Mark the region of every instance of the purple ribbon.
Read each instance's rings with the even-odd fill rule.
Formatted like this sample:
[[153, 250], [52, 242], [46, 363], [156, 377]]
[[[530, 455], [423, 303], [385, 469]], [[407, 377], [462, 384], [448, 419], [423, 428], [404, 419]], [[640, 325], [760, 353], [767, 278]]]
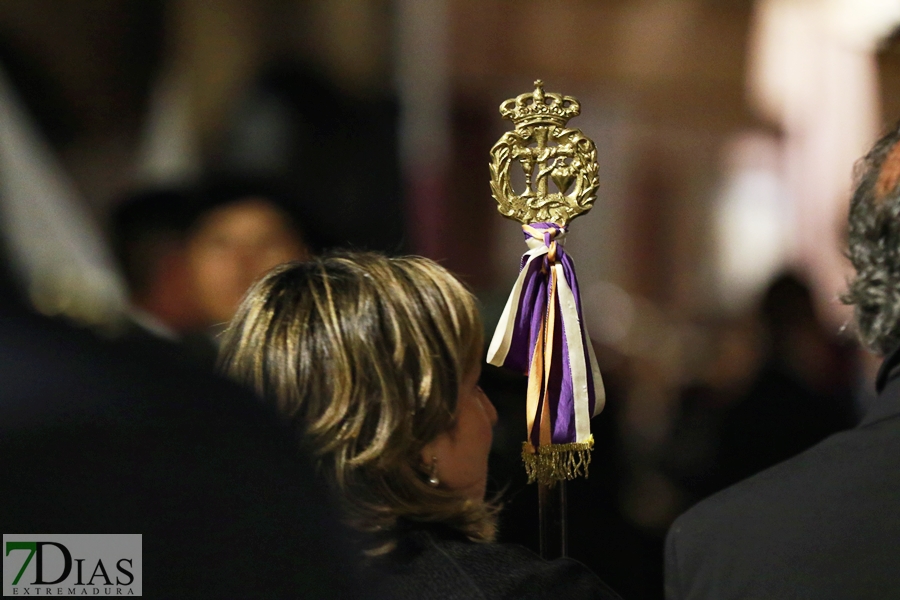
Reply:
[[[515, 309], [514, 327], [508, 350], [502, 365], [528, 375], [538, 339], [548, 314], [548, 303], [555, 302], [553, 340], [544, 340], [545, 345], [552, 344], [552, 357], [562, 359], [552, 360], [549, 371], [549, 381], [545, 381], [530, 441], [536, 448], [539, 444], [541, 403], [548, 402], [551, 425], [551, 440], [553, 444], [578, 443], [575, 424], [575, 409], [570, 344], [582, 344], [588, 387], [589, 413], [584, 418], [589, 419], [594, 412], [596, 396], [587, 338], [583, 325], [581, 300], [573, 261], [558, 240], [566, 232], [565, 228], [553, 223], [530, 224], [530, 229], [543, 231], [543, 244], [552, 251], [528, 262], [529, 254], [523, 256], [519, 271], [527, 269], [518, 303]], [[565, 280], [574, 295], [578, 326], [576, 331], [565, 331], [559, 295], [552, 282], [551, 267], [555, 264], [561, 265]], [[525, 230], [526, 239], [541, 239]]]

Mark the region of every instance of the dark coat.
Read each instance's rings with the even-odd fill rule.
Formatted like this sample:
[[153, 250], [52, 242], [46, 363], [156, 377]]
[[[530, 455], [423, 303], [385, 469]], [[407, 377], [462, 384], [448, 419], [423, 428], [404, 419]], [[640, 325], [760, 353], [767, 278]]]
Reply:
[[559, 599], [586, 600], [619, 599], [618, 595], [582, 564], [572, 559], [545, 560], [520, 545], [472, 542], [445, 526], [415, 527], [403, 535], [397, 549], [375, 566], [383, 581], [382, 598], [396, 600], [478, 600], [511, 599], [555, 600]]
[[666, 547], [666, 598], [670, 600], [727, 599], [883, 599], [900, 595], [900, 368], [900, 350], [891, 355], [882, 366], [878, 382], [879, 397], [857, 428], [835, 434], [803, 453], [735, 485], [702, 502], [677, 519], [669, 531]]
[[317, 489], [312, 470], [298, 453], [294, 435], [252, 395], [223, 379], [180, 365], [149, 349], [140, 354], [104, 342], [87, 333], [0, 303], [0, 532], [47, 534], [138, 533], [143, 535], [143, 590], [148, 597], [193, 598], [356, 597], [353, 552], [342, 544], [343, 533], [328, 508], [328, 498]]

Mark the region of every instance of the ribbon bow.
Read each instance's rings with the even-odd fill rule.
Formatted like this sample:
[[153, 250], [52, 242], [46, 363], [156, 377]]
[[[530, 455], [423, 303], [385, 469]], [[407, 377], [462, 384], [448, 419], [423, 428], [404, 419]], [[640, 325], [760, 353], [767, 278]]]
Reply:
[[522, 226], [529, 249], [522, 257], [520, 272], [500, 319], [488, 350], [488, 363], [506, 367], [529, 375], [527, 399], [527, 424], [528, 438], [523, 447], [523, 457], [530, 482], [537, 481], [546, 484], [587, 474], [593, 442], [589, 420], [601, 411], [605, 403], [605, 393], [601, 376], [588, 334], [583, 325], [581, 303], [573, 262], [562, 245], [567, 229], [550, 222]]

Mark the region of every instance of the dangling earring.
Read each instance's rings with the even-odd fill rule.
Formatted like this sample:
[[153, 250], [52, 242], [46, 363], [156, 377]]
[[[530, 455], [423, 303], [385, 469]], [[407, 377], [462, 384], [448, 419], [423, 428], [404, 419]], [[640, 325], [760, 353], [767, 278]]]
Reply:
[[429, 474], [428, 483], [431, 487], [439, 487], [440, 481], [437, 475], [437, 465], [438, 459], [434, 455], [432, 458]]

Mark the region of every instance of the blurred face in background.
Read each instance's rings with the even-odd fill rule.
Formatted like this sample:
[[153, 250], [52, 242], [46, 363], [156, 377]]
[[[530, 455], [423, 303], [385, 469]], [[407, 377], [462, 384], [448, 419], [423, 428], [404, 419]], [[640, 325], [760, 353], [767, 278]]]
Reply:
[[292, 227], [288, 217], [272, 203], [262, 197], [248, 197], [215, 209], [202, 218], [188, 244], [188, 257], [194, 281], [196, 298], [204, 313], [208, 325], [227, 322], [231, 319], [247, 289], [268, 270], [281, 263], [308, 258], [308, 249]]

